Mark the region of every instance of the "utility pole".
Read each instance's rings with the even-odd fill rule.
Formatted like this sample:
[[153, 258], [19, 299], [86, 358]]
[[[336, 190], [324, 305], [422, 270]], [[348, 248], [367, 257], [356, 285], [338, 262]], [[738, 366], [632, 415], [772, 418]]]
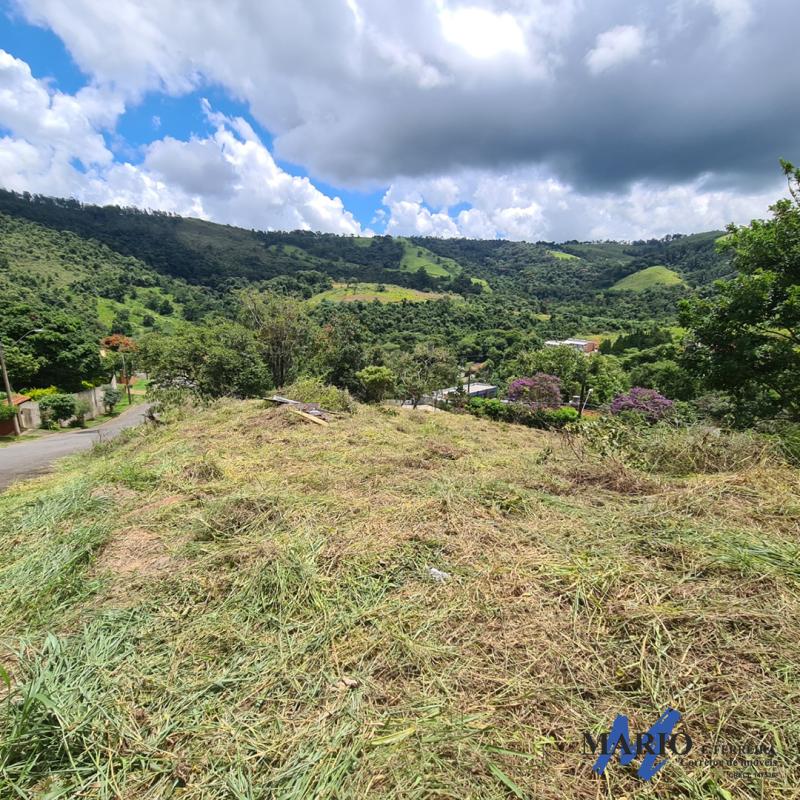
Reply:
[[[15, 407], [13, 401], [12, 391], [6, 366], [4, 350], [0, 340], [0, 371], [1, 371], [8, 404], [15, 412]], [[16, 411], [12, 417], [14, 433], [18, 437], [21, 433], [18, 417]]]

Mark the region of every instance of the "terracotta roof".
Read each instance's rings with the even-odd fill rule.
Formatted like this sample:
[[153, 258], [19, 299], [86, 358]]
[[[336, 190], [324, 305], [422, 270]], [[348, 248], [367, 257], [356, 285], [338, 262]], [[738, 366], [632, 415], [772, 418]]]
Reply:
[[[12, 402], [15, 407], [29, 401], [30, 397], [23, 395], [14, 393], [16, 394], [12, 394]], [[7, 401], [7, 396], [3, 399]]]

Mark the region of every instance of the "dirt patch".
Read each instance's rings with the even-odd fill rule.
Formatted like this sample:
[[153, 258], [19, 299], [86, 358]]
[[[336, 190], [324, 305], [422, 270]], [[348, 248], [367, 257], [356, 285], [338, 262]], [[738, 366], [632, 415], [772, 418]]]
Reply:
[[150, 577], [164, 573], [173, 565], [173, 560], [160, 537], [151, 531], [133, 527], [119, 534], [109, 541], [100, 553], [95, 568], [97, 573], [108, 572], [121, 577], [134, 576]]

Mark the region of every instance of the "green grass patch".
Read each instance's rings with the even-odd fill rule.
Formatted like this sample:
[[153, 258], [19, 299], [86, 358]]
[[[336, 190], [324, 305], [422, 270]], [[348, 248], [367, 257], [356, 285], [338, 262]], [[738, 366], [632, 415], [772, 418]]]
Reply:
[[[588, 448], [579, 434], [569, 438], [463, 415], [357, 408], [320, 427], [259, 401], [225, 400], [127, 435], [62, 463], [55, 473], [0, 493], [0, 663], [9, 674], [9, 697], [0, 697], [0, 795], [24, 798], [184, 798], [193, 800], [342, 798], [597, 798], [599, 784], [580, 748], [582, 731], [607, 732], [617, 714], [627, 712], [635, 729], [646, 728], [669, 706], [678, 708], [697, 748], [727, 742], [775, 745], [775, 778], [670, 757], [653, 786], [653, 797], [719, 800], [718, 785], [737, 798], [791, 797], [800, 779], [800, 766], [790, 745], [800, 737], [800, 577], [796, 531], [800, 522], [799, 471], [753, 453], [742, 437], [692, 438], [692, 456], [676, 478], [660, 467], [663, 454], [685, 452], [685, 433], [657, 430], [648, 471]], [[603, 776], [602, 797], [635, 797], [642, 787], [633, 772], [614, 761]], [[708, 472], [709, 447], [726, 461]]]
[[[335, 283], [333, 288], [315, 295], [306, 302], [313, 307], [324, 301], [335, 302], [353, 302], [357, 301], [368, 302], [376, 300], [382, 303], [394, 303], [403, 301], [418, 302], [433, 300], [443, 297], [442, 293], [424, 292], [391, 284], [359, 283], [354, 285]], [[380, 286], [384, 287], [382, 291], [378, 291]]]
[[567, 261], [574, 260], [579, 260], [579, 257], [562, 251], [554, 250], [547, 250], [547, 254], [554, 258]]
[[458, 275], [461, 271], [461, 267], [455, 260], [445, 257], [439, 256], [426, 248], [415, 245], [406, 239], [398, 239], [403, 246], [405, 251], [400, 266], [401, 271], [408, 272], [415, 272], [422, 267], [431, 277], [444, 277]]
[[641, 270], [625, 277], [613, 284], [612, 290], [619, 291], [641, 291], [659, 286], [670, 286], [683, 285], [684, 281], [677, 273], [664, 266], [656, 265]]

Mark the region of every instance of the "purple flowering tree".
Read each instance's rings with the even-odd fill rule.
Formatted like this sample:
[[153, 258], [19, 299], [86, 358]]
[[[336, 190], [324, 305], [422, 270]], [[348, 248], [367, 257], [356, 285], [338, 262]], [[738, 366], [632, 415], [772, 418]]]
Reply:
[[656, 391], [652, 389], [640, 387], [633, 387], [628, 393], [617, 396], [611, 404], [611, 413], [616, 414], [631, 411], [640, 413], [651, 421], [656, 421], [662, 418], [673, 406], [673, 402]]
[[507, 395], [509, 400], [529, 405], [535, 408], [559, 407], [561, 403], [561, 385], [558, 377], [550, 374], [540, 372], [532, 376], [517, 379], [510, 384]]

